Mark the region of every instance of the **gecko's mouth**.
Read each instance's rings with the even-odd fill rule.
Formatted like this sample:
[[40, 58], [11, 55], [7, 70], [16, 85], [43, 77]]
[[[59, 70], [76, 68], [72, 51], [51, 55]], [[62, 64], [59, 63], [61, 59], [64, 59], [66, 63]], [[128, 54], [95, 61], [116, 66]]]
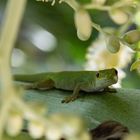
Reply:
[[114, 84], [118, 81], [116, 79], [118, 78], [114, 76], [115, 77], [113, 77], [109, 79], [103, 79], [99, 81], [96, 82], [96, 87], [101, 88], [105, 88], [112, 85], [113, 84]]
[[118, 75], [114, 76], [114, 79], [117, 83], [118, 79], [118, 76], [116, 76]]

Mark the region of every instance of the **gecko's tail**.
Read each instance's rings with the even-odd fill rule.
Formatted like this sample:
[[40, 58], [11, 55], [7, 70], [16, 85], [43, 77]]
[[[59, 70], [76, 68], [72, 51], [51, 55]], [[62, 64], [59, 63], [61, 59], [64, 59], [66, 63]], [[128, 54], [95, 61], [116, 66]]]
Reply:
[[33, 75], [35, 74], [31, 75], [22, 75], [18, 74], [20, 75], [16, 74], [18, 75], [13, 75], [15, 81], [28, 82], [34, 82], [38, 81], [43, 77], [39, 74], [37, 74]]

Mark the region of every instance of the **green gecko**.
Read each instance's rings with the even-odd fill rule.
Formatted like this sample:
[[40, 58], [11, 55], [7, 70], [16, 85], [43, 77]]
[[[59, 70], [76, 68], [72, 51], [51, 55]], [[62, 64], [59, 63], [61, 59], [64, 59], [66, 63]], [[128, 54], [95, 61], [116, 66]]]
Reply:
[[62, 103], [67, 103], [71, 101], [73, 101], [78, 98], [79, 94], [79, 91], [92, 92], [101, 92], [109, 88], [107, 87], [112, 85], [116, 83], [118, 79], [117, 70], [113, 68], [111, 69], [102, 70], [98, 71], [70, 71], [54, 72], [42, 73], [27, 75], [14, 75], [14, 79], [17, 81], [30, 83], [29, 85], [25, 86], [25, 88], [30, 89], [44, 90], [48, 90], [53, 88], [65, 90], [73, 91], [73, 93], [72, 95], [67, 97], [63, 100], [62, 99]]

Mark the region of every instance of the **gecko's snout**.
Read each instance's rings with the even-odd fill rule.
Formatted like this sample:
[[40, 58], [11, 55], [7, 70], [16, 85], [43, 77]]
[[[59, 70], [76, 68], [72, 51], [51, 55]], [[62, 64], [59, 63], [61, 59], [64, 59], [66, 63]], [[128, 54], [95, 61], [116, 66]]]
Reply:
[[118, 72], [119, 71], [115, 70], [115, 74], [113, 78], [116, 83], [118, 80]]
[[113, 69], [111, 77], [110, 77], [113, 81], [115, 84], [118, 80], [118, 71], [115, 69]]
[[116, 75], [115, 74], [114, 79], [117, 83], [118, 79], [118, 76]]

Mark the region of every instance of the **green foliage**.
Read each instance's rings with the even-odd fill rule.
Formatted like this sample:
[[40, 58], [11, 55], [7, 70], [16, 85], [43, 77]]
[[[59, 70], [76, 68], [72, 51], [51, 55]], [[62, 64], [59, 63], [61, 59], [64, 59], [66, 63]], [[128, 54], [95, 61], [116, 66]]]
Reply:
[[58, 90], [40, 91], [27, 91], [27, 93], [25, 97], [25, 99], [29, 101], [40, 102], [40, 101], [46, 103], [49, 110], [48, 110], [50, 114], [52, 114], [56, 112], [65, 112], [70, 113], [68, 112], [75, 114], [75, 113], [81, 116], [85, 119], [87, 123], [89, 128], [93, 128], [102, 122], [108, 120], [115, 120], [119, 122], [120, 122], [126, 126], [131, 130], [136, 131], [140, 131], [140, 112], [139, 107], [140, 109], [140, 104], [138, 104], [140, 101], [140, 90], [130, 89], [117, 89], [117, 93], [103, 93], [91, 94], [93, 93], [88, 94], [83, 92], [81, 92], [81, 96], [75, 101], [67, 104], [62, 104], [61, 101], [63, 98], [73, 93], [70, 92]]
[[[94, 2], [96, 1], [86, 0], [64, 0], [61, 5], [56, 1], [55, 5], [51, 7], [51, 2], [46, 3], [34, 0], [27, 1], [28, 2], [20, 32], [15, 46], [24, 52], [26, 59], [25, 64], [17, 68], [12, 68], [12, 70], [17, 72], [31, 73], [39, 71], [49, 71], [72, 70], [84, 69], [86, 52], [88, 47], [94, 39], [97, 39], [97, 31], [105, 37], [104, 40], [110, 35], [107, 47], [110, 52], [114, 54], [120, 51], [121, 44], [123, 44], [135, 51], [139, 51], [139, 46], [137, 45], [140, 39], [140, 33], [138, 25], [134, 31], [133, 27], [133, 16], [139, 11], [139, 1], [134, 4], [138, 4], [138, 6], [133, 6], [132, 1], [130, 0], [124, 2], [123, 0], [115, 1], [117, 0], [109, 0], [104, 3], [95, 3], [93, 4], [89, 2]], [[117, 93], [108, 93], [96, 94], [94, 95], [81, 92], [81, 97], [77, 100], [68, 104], [62, 104], [61, 100], [65, 97], [72, 93], [71, 92], [55, 90], [45, 91], [26, 91], [25, 99], [37, 103], [41, 101], [46, 104], [50, 114], [58, 112], [66, 112], [75, 114], [75, 112], [86, 120], [89, 128], [93, 128], [105, 120], [115, 120], [120, 122], [127, 126], [134, 131], [140, 131], [140, 113], [139, 109], [140, 95], [140, 90], [132, 89], [117, 89]], [[2, 83], [6, 88], [3, 90], [4, 96], [2, 96], [2, 101], [0, 110], [1, 115], [0, 118], [1, 123], [0, 136], [2, 136], [3, 129], [7, 118], [2, 114], [6, 114], [9, 111], [3, 109], [6, 106], [14, 108], [11, 103], [11, 95], [13, 95], [15, 103], [19, 102], [15, 95], [16, 91], [12, 85], [12, 81], [11, 77], [9, 61], [11, 60], [11, 50], [14, 43], [10, 43], [9, 48], [1, 51], [5, 57], [1, 58], [2, 62], [1, 68], [3, 73], [1, 73], [2, 77]], [[33, 27], [40, 28], [53, 34], [57, 41], [56, 48], [51, 51], [42, 51], [34, 46], [30, 34], [36, 34]], [[132, 73], [126, 72], [127, 76], [123, 83], [124, 87], [140, 88], [138, 83], [140, 79], [138, 75], [132, 76]], [[14, 42], [15, 37], [10, 30], [14, 29], [16, 35], [19, 23], [18, 22], [17, 27], [13, 28], [13, 24], [9, 24], [7, 32], [9, 34], [3, 33], [0, 37], [6, 36], [2, 46], [4, 49], [8, 43], [9, 35], [13, 36], [12, 42]], [[5, 137], [6, 140], [18, 139], [19, 140], [25, 139], [32, 140], [27, 133], [22, 132], [19, 136], [12, 138], [8, 136]], [[140, 65], [139, 59], [131, 65], [131, 70], [139, 69]], [[103, 28], [107, 26], [114, 28], [112, 33], [109, 33]], [[74, 20], [75, 13], [79, 12], [81, 7], [83, 8], [84, 14], [78, 14]], [[1, 1], [0, 8], [4, 9], [6, 1]], [[27, 110], [29, 106], [28, 102], [26, 107], [23, 102], [24, 110], [24, 114]], [[16, 21], [14, 17], [7, 21]], [[1, 15], [3, 15], [3, 10], [0, 9]], [[128, 31], [131, 27], [133, 30]], [[104, 56], [102, 60], [107, 58]], [[3, 84], [3, 82], [11, 81]], [[4, 110], [6, 113], [1, 113]], [[94, 53], [95, 50], [90, 52]], [[5, 68], [7, 65], [9, 68]]]

